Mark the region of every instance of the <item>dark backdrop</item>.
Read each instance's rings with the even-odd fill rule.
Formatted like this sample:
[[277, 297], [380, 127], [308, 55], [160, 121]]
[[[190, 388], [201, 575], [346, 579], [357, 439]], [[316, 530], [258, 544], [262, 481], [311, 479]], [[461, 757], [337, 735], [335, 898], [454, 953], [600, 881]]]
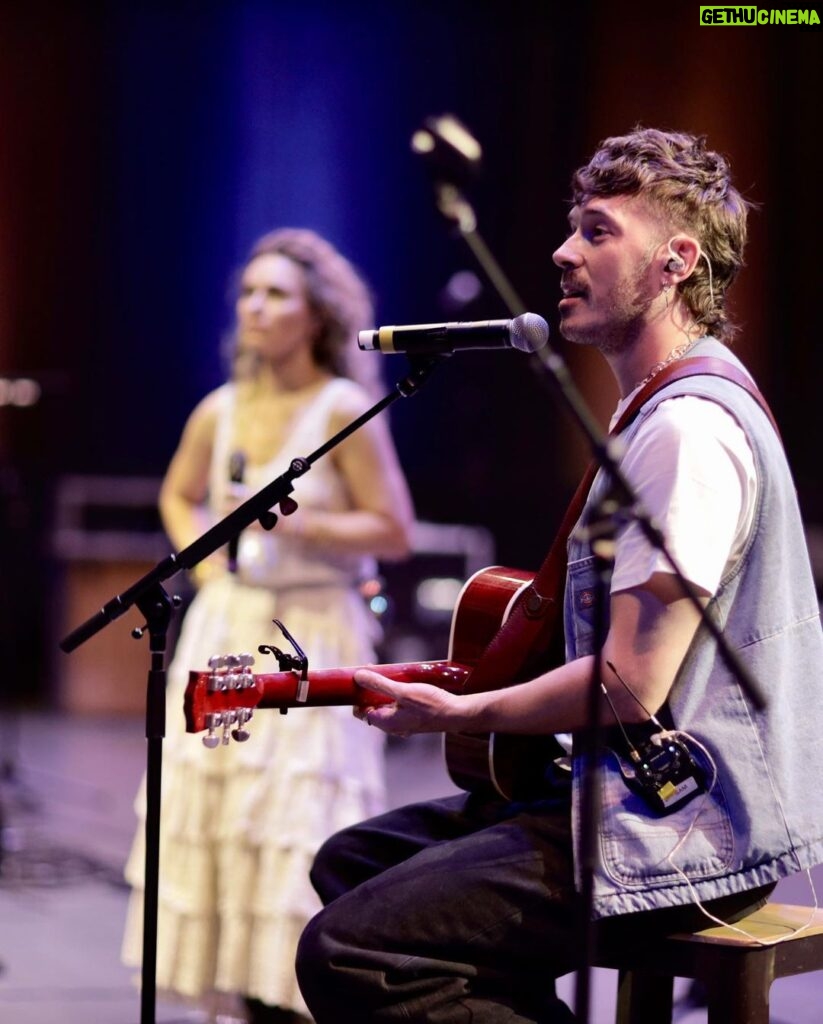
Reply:
[[[429, 179], [408, 144], [426, 115], [451, 110], [469, 126], [485, 148], [483, 175], [471, 192], [483, 235], [525, 301], [556, 326], [557, 276], [549, 255], [564, 233], [568, 176], [601, 138], [639, 122], [702, 132], [731, 159], [738, 183], [762, 207], [753, 217], [750, 265], [736, 290], [740, 353], [753, 367], [781, 422], [807, 518], [822, 519], [816, 407], [821, 364], [817, 331], [820, 32], [791, 27], [700, 28], [697, 4], [462, 2], [136, 2], [125, 4], [36, 4], [0, 14], [0, 377], [31, 375], [43, 386], [42, 400], [31, 409], [0, 407], [6, 635], [25, 647], [36, 677], [50, 603], [49, 522], [54, 481], [63, 474], [161, 475], [193, 403], [223, 378], [218, 342], [230, 322], [229, 279], [256, 236], [276, 225], [307, 225], [327, 236], [359, 265], [378, 294], [378, 322], [395, 323], [507, 315], [490, 288], [458, 314], [442, 302], [445, 285], [455, 272], [476, 267], [435, 211]], [[587, 454], [579, 433], [517, 352], [459, 356], [447, 361], [421, 394], [396, 406], [391, 420], [421, 518], [482, 524], [492, 531], [502, 563], [537, 565]], [[598, 417], [604, 419], [615, 396], [610, 379], [588, 354], [562, 351]], [[387, 383], [402, 375], [404, 360], [382, 357]]]

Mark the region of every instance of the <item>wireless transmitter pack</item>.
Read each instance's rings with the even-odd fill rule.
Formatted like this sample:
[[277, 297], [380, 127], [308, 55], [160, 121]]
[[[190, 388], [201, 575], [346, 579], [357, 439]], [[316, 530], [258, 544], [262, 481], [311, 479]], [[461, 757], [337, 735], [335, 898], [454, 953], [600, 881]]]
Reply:
[[[623, 755], [628, 754], [634, 769], [633, 773], [624, 769], [624, 759], [618, 754], [618, 764], [625, 784], [645, 801], [656, 814], [665, 815], [678, 810], [707, 789], [705, 772], [692, 756], [683, 738], [686, 734], [674, 731], [670, 712], [665, 704], [661, 712], [668, 720], [669, 729], [653, 714], [646, 709], [611, 661], [605, 661], [620, 683], [648, 715], [650, 722], [636, 728], [627, 727], [622, 723], [607, 688], [601, 682], [601, 688], [614, 716], [625, 747]], [[658, 731], [649, 734], [652, 722]], [[614, 749], [617, 754], [617, 745], [609, 743]], [[638, 739], [638, 730], [643, 738]]]
[[633, 776], [623, 773], [627, 786], [644, 800], [658, 815], [666, 815], [678, 810], [699, 794], [706, 791], [706, 779], [704, 771], [693, 758], [683, 740], [673, 734], [657, 733], [654, 737], [632, 750], [630, 755], [636, 772]]

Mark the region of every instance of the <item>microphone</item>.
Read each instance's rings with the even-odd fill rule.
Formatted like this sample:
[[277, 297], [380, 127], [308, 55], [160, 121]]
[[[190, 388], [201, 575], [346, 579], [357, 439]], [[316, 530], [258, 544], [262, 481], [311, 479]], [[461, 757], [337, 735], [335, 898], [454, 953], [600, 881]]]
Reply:
[[456, 351], [513, 348], [528, 353], [533, 353], [547, 344], [549, 333], [548, 323], [541, 317], [532, 313], [525, 313], [513, 319], [400, 326], [386, 326], [359, 332], [358, 345], [361, 350], [422, 355], [451, 354]]
[[[238, 484], [243, 483], [246, 463], [246, 457], [244, 452], [239, 450], [232, 453], [229, 460], [229, 479], [231, 483]], [[227, 562], [229, 572], [237, 573], [238, 563], [239, 533], [231, 538], [228, 544]]]

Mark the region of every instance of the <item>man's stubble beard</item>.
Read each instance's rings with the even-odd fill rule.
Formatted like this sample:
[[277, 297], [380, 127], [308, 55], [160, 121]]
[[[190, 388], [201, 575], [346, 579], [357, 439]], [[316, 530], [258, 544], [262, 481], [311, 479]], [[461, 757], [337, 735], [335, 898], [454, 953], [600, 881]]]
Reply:
[[594, 347], [605, 355], [618, 354], [630, 349], [649, 321], [649, 311], [657, 295], [652, 293], [647, 280], [647, 272], [652, 259], [655, 246], [650, 246], [642, 262], [631, 275], [614, 286], [605, 300], [605, 314], [600, 323], [578, 329], [560, 322], [560, 335], [572, 343]]

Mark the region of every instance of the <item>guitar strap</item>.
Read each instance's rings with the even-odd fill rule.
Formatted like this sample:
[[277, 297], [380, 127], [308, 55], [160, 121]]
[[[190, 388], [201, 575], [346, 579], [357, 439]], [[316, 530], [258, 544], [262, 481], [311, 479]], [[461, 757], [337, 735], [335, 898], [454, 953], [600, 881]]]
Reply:
[[[599, 466], [595, 459], [589, 465], [567, 509], [552, 545], [533, 581], [521, 594], [511, 612], [481, 655], [465, 683], [464, 692], [481, 692], [499, 687], [502, 679], [521, 681], [529, 677], [545, 655], [555, 635], [562, 612], [567, 560], [567, 541], [582, 512], [589, 491]], [[664, 368], [635, 395], [610, 432], [610, 437], [619, 434], [632, 422], [642, 407], [655, 393], [675, 381], [691, 376], [706, 375], [722, 377], [745, 389], [758, 403], [780, 436], [775, 420], [764, 398], [748, 375], [725, 360], [717, 357], [699, 356], [679, 360]]]

